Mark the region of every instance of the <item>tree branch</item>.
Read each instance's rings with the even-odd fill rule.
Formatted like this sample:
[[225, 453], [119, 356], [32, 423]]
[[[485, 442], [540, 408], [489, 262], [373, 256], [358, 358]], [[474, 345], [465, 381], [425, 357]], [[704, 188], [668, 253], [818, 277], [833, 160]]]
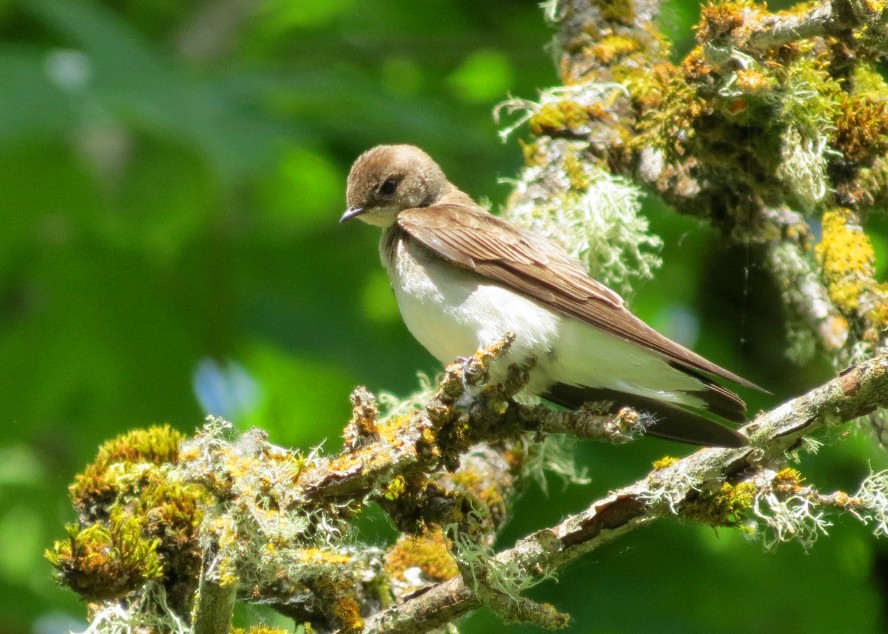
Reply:
[[[643, 479], [593, 503], [583, 512], [570, 516], [557, 525], [530, 535], [495, 557], [502, 564], [517, 564], [528, 576], [548, 575], [571, 561], [656, 519], [682, 513], [685, 506], [707, 490], [724, 482], [736, 483], [758, 479], [765, 470], [774, 473], [773, 480], [786, 461], [785, 453], [796, 448], [803, 438], [820, 430], [846, 422], [888, 405], [888, 356], [883, 354], [845, 371], [831, 381], [758, 417], [744, 428], [751, 440], [751, 447], [738, 449], [707, 448], [662, 469], [656, 469]], [[367, 634], [384, 631], [390, 634], [414, 634], [432, 629], [481, 606], [480, 600], [462, 578], [453, 578], [368, 619], [363, 630]], [[761, 489], [765, 485], [760, 481], [755, 485]]]

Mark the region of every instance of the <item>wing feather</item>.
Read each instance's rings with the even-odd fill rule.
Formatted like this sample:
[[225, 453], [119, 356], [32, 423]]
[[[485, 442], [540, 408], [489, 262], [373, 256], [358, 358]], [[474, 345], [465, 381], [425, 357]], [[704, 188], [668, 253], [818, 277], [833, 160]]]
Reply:
[[588, 323], [606, 332], [659, 353], [675, 365], [689, 370], [711, 374], [754, 389], [761, 388], [663, 336], [632, 314], [618, 294], [590, 277], [582, 264], [554, 243], [513, 226], [478, 207], [465, 204], [461, 201], [457, 204], [441, 204], [401, 211], [397, 219], [398, 227], [412, 238], [444, 259], [491, 279], [558, 311]]

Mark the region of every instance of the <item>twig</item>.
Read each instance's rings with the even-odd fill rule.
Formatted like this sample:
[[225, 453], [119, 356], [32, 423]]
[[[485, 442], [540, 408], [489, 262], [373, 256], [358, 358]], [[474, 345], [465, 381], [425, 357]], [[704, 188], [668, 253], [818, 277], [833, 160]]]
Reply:
[[201, 575], [194, 611], [192, 626], [194, 634], [227, 634], [230, 630], [237, 588], [237, 583], [230, 583], [222, 584], [207, 578], [206, 569]]

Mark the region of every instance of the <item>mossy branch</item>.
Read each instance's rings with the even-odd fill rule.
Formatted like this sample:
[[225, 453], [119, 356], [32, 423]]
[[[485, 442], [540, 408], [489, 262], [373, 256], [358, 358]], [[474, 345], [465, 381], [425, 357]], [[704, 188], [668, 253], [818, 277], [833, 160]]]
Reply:
[[714, 27], [723, 29], [728, 28], [721, 33], [713, 33], [713, 39], [720, 34], [723, 43], [749, 53], [762, 53], [803, 40], [820, 37], [832, 37], [839, 39], [854, 37], [860, 41], [854, 45], [860, 50], [864, 45], [873, 57], [888, 52], [888, 13], [884, 4], [857, 0], [830, 0], [822, 3], [802, 4], [797, 8], [774, 14], [763, 9], [763, 5], [746, 4], [749, 10], [732, 14], [730, 24], [714, 23]]
[[[650, 277], [659, 244], [631, 202], [641, 188], [658, 195], [679, 212], [704, 218], [736, 244], [762, 246], [763, 261], [781, 291], [789, 318], [790, 357], [803, 362], [818, 348], [838, 367], [867, 358], [885, 341], [888, 330], [888, 286], [875, 279], [874, 252], [865, 231], [868, 214], [883, 213], [888, 194], [888, 85], [872, 64], [888, 51], [888, 11], [883, 3], [842, 0], [802, 4], [777, 13], [752, 0], [717, 0], [702, 6], [696, 46], [677, 65], [670, 60], [667, 36], [657, 29], [660, 4], [652, 0], [558, 0], [547, 3], [547, 16], [554, 22], [559, 70], [563, 85], [544, 90], [538, 103], [509, 101], [506, 109], [521, 110], [532, 138], [524, 144], [526, 166], [503, 213], [513, 221], [545, 233], [586, 258], [592, 271], [608, 284], [625, 290], [635, 278]], [[619, 214], [601, 193], [602, 183], [621, 186]], [[583, 235], [583, 224], [608, 239], [592, 243]], [[820, 247], [813, 245], [817, 216], [825, 227]], [[593, 216], [603, 225], [586, 222], [572, 229], [573, 218]]]
[[[589, 505], [586, 510], [518, 541], [515, 546], [496, 555], [496, 561], [502, 565], [515, 565], [529, 577], [549, 574], [575, 559], [657, 519], [676, 515], [720, 526], [742, 526], [747, 520], [756, 521], [754, 511], [770, 500], [775, 507], [801, 500], [812, 507], [795, 524], [783, 524], [798, 532], [774, 534], [783, 540], [799, 535], [798, 527], [817, 519], [815, 508], [858, 509], [866, 504], [862, 496], [852, 496], [839, 492], [827, 496], [802, 486], [799, 473], [786, 468], [787, 452], [798, 449], [803, 439], [819, 430], [840, 425], [888, 404], [888, 356], [883, 354], [849, 369], [831, 381], [756, 418], [743, 429], [751, 438], [751, 447], [739, 449], [703, 449], [686, 458], [658, 466], [643, 479]], [[366, 620], [364, 633], [383, 632], [390, 634], [415, 634], [437, 627], [481, 606], [483, 601], [462, 578], [454, 578]], [[762, 530], [786, 520], [769, 519]]]
[[[645, 478], [590, 505], [587, 510], [519, 541], [514, 547], [496, 555], [490, 547], [507, 514], [507, 503], [533, 452], [544, 446], [518, 437], [515, 430], [527, 428], [522, 416], [545, 411], [515, 403], [509, 395], [522, 385], [522, 369], [514, 369], [504, 387], [485, 385], [490, 364], [508, 349], [510, 337], [451, 367], [423, 411], [380, 422], [368, 394], [359, 392], [344, 451], [333, 459], [275, 448], [257, 429], [229, 442], [219, 421], [212, 420], [203, 432], [185, 442], [167, 427], [135, 432], [107, 444], [72, 489], [85, 528], [72, 528], [69, 540], [58, 542], [50, 556], [62, 580], [105, 607], [96, 613], [130, 627], [160, 622], [179, 633], [193, 605], [192, 627], [207, 631], [224, 631], [236, 591], [242, 600], [266, 603], [299, 621], [341, 632], [421, 632], [484, 604], [508, 621], [530, 621], [542, 627], [564, 626], [568, 618], [551, 606], [528, 600], [522, 591], [554, 575], [564, 564], [652, 520], [674, 516], [758, 534], [766, 547], [792, 538], [808, 546], [828, 527], [826, 512], [838, 509], [874, 525], [879, 533], [888, 531], [888, 477], [875, 477], [856, 494], [820, 492], [787, 466], [788, 454], [803, 447], [809, 435], [888, 406], [888, 355], [882, 354], [847, 370], [832, 381], [757, 418], [743, 429], [752, 444], [742, 449], [702, 449], [688, 458], [661, 460]], [[357, 542], [350, 525], [362, 506], [374, 500], [386, 510], [404, 536], [386, 551]], [[108, 550], [105, 525], [116, 526], [123, 508], [138, 512], [118, 539], [122, 546]], [[584, 429], [586, 415], [560, 417], [558, 430]], [[414, 449], [397, 452], [404, 464], [390, 460], [391, 447], [421, 436]], [[150, 521], [169, 516], [158, 534]], [[150, 579], [141, 572], [148, 560], [154, 562]], [[195, 551], [203, 556], [200, 570], [194, 571]], [[134, 612], [122, 609], [118, 602], [139, 608]], [[420, 430], [407, 431], [419, 420]]]

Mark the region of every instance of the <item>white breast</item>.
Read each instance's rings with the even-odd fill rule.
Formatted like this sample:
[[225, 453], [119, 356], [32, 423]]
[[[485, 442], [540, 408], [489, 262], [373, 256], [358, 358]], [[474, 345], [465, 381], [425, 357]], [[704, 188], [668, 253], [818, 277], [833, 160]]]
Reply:
[[538, 362], [545, 361], [557, 336], [561, 316], [514, 292], [486, 280], [481, 276], [447, 263], [429, 253], [422, 247], [409, 240], [398, 240], [394, 246], [394, 256], [390, 261], [383, 242], [381, 246], [381, 258], [388, 273], [405, 323], [412, 334], [431, 354], [444, 364], [450, 363], [459, 357], [470, 355], [481, 346], [495, 342], [506, 332], [513, 332], [518, 337], [502, 367], [514, 362], [522, 362], [532, 357]]
[[381, 258], [390, 278], [404, 322], [415, 338], [444, 365], [498, 340], [506, 332], [515, 333], [516, 340], [509, 352], [493, 369], [491, 380], [497, 382], [503, 379], [505, 370], [513, 363], [524, 363], [533, 358], [534, 364], [527, 390], [531, 394], [544, 394], [548, 386], [559, 383], [606, 388], [698, 407], [704, 404], [684, 392], [702, 387], [698, 379], [674, 368], [659, 354], [627, 342], [573, 318], [562, 315], [472, 272], [445, 262], [411, 240], [397, 240], [390, 259], [384, 234], [380, 247]]

